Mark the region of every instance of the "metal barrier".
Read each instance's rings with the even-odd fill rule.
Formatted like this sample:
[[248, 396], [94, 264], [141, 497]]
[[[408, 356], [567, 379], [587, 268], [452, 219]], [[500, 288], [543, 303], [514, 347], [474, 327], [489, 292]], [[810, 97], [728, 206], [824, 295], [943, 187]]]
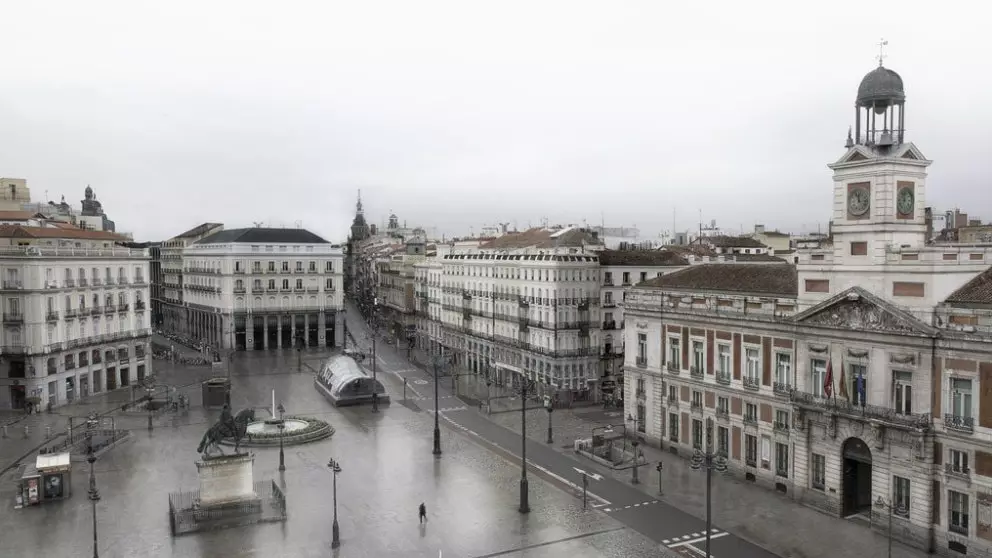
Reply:
[[199, 490], [172, 492], [168, 496], [170, 531], [173, 537], [200, 531], [213, 530], [259, 523], [286, 521], [287, 516], [285, 496], [275, 481], [254, 481], [254, 492], [260, 496], [255, 499], [213, 506], [201, 506], [199, 500]]

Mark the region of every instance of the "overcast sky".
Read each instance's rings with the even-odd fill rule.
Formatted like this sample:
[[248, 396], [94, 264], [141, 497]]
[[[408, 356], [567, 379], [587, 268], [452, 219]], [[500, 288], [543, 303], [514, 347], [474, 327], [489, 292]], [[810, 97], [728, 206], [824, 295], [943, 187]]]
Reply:
[[694, 228], [699, 218], [737, 229], [759, 224], [795, 231], [827, 223], [832, 183], [826, 164], [841, 156], [859, 80], [876, 65], [879, 37], [889, 39], [886, 65], [902, 74], [906, 84], [908, 137], [932, 160], [927, 203], [941, 209], [956, 207], [992, 220], [992, 115], [985, 21], [955, 2], [660, 2], [504, 1], [146, 2], [8, 2], [0, 3], [3, 36], [0, 51], [0, 176], [27, 178], [35, 200], [81, 199], [86, 184], [92, 185], [112, 220], [139, 239], [160, 240], [207, 220], [235, 227], [261, 221], [274, 226], [302, 224], [332, 240], [344, 240], [353, 215], [356, 190], [361, 187], [368, 220], [381, 223], [392, 209], [405, 222], [449, 235], [503, 220], [523, 227], [540, 221], [637, 225], [648, 234], [671, 228], [674, 207], [678, 229]]

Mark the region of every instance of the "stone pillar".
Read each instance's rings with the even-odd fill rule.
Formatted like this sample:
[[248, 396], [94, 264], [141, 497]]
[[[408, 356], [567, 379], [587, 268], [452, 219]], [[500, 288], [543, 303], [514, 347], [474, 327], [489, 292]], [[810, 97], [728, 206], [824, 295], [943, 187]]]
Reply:
[[344, 314], [341, 312], [336, 312], [333, 314], [334, 326], [334, 346], [337, 347], [343, 346], [344, 340]]
[[310, 315], [309, 312], [304, 315], [304, 325], [303, 340], [304, 346], [309, 346], [309, 319]]
[[297, 332], [296, 329], [296, 314], [291, 314], [289, 317], [291, 330], [290, 341], [290, 347], [295, 346]]
[[245, 317], [245, 347], [246, 351], [254, 351], [254, 316], [248, 312]]
[[322, 311], [318, 313], [318, 345], [322, 346], [326, 346], [326, 314]]
[[263, 349], [269, 349], [269, 344], [268, 337], [269, 339], [268, 330], [268, 316], [263, 316], [263, 329], [262, 333], [263, 337]]

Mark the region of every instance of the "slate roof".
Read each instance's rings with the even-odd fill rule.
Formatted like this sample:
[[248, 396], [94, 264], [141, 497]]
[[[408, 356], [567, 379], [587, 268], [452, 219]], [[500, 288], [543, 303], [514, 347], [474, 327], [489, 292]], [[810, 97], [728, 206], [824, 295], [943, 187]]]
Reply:
[[732, 257], [734, 261], [741, 262], [779, 262], [783, 263], [787, 261], [783, 258], [768, 254], [732, 254], [727, 257]]
[[731, 236], [713, 236], [704, 238], [704, 242], [718, 247], [733, 248], [761, 248], [766, 246], [763, 243], [753, 238], [741, 236], [737, 237]]
[[287, 228], [274, 228], [254, 227], [250, 228], [223, 230], [197, 241], [196, 244], [246, 243], [295, 244], [330, 244], [328, 241], [305, 229]]
[[0, 237], [9, 238], [47, 238], [93, 240], [126, 241], [127, 237], [112, 232], [89, 230], [73, 227], [66, 228], [21, 226], [22, 225], [0, 225]]
[[215, 223], [205, 222], [176, 236], [175, 238], [194, 238], [202, 235], [211, 229], [222, 226], [222, 223]]
[[662, 250], [604, 250], [598, 252], [600, 264], [604, 266], [685, 266], [690, 263], [678, 253]]
[[991, 267], [974, 278], [946, 298], [945, 302], [953, 304], [992, 304], [992, 269]]
[[719, 263], [698, 265], [648, 280], [637, 285], [641, 287], [718, 292], [748, 293], [785, 296], [796, 296], [798, 292], [798, 278], [796, 268], [793, 264], [733, 264]]
[[592, 232], [579, 228], [554, 230], [535, 227], [525, 231], [503, 235], [481, 245], [480, 248], [487, 249], [539, 248], [572, 247], [580, 247], [586, 244], [601, 244], [600, 240]]

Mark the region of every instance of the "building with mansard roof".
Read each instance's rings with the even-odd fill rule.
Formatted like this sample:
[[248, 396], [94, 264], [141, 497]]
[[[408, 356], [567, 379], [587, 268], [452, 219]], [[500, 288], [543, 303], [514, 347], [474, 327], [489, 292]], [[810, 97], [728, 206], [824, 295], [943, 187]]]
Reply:
[[864, 77], [856, 96], [854, 125], [842, 155], [829, 166], [833, 172], [830, 241], [799, 245], [788, 263], [698, 265], [644, 283], [629, 290], [626, 305], [625, 413], [644, 440], [688, 457], [708, 446], [725, 458], [732, 473], [836, 516], [868, 518], [873, 528], [886, 529], [891, 510], [894, 537], [939, 554], [990, 552], [992, 541], [992, 245], [930, 242], [926, 218], [927, 170], [931, 163], [905, 135], [906, 102], [901, 76], [881, 66]]

